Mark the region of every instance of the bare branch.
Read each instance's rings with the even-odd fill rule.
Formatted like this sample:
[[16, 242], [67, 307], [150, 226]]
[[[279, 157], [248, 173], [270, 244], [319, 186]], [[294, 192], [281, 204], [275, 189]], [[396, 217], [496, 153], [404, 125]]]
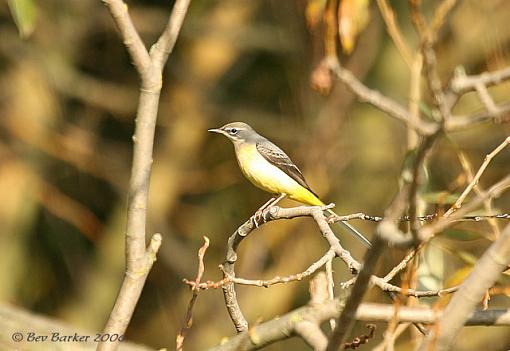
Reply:
[[436, 42], [438, 33], [445, 22], [445, 20], [448, 15], [453, 9], [457, 3], [457, 0], [443, 0], [437, 7], [434, 12], [434, 16], [431, 23], [431, 28], [432, 42]]
[[[471, 128], [479, 124], [488, 122], [506, 113], [510, 112], [510, 103], [505, 103], [497, 106], [497, 114], [487, 111], [478, 112], [470, 115], [454, 116], [447, 121], [446, 120], [445, 130], [451, 132], [463, 130], [467, 128]], [[498, 122], [498, 120], [495, 121]]]
[[456, 69], [456, 73], [450, 84], [450, 89], [455, 93], [460, 95], [470, 91], [474, 91], [479, 84], [489, 87], [503, 82], [510, 79], [510, 66], [500, 70], [489, 72], [485, 72], [478, 75], [467, 75]]
[[133, 61], [133, 63], [140, 76], [144, 75], [146, 70], [150, 67], [151, 61], [149, 54], [136, 29], [128, 13], [128, 7], [123, 0], [102, 0], [108, 7], [111, 14], [120, 33], [120, 35]]
[[[316, 222], [322, 234], [329, 244], [334, 253], [344, 261], [352, 272], [358, 272], [361, 265], [351, 256], [350, 252], [344, 249], [335, 235], [329, 226], [323, 210], [330, 208], [332, 206], [318, 207], [302, 206], [291, 208], [282, 208], [274, 205], [270, 210], [265, 212], [261, 222], [256, 225], [261, 226], [268, 222], [275, 220], [307, 216], [311, 216]], [[223, 267], [224, 278], [226, 279], [226, 283], [222, 285], [227, 309], [237, 331], [240, 332], [248, 329], [248, 324], [238, 304], [234, 283], [231, 279], [235, 279], [235, 263], [237, 260], [237, 249], [242, 240], [252, 232], [256, 227], [254, 221], [250, 219], [242, 225], [228, 238], [226, 258]]]
[[173, 9], [167, 24], [163, 32], [155, 44], [150, 48], [150, 56], [154, 65], [161, 71], [165, 64], [174, 47], [183, 24], [191, 0], [180, 0], [175, 2]]
[[333, 331], [329, 338], [328, 345], [325, 351], [336, 351], [340, 346], [344, 344], [353, 326], [355, 318], [355, 314], [365, 294], [373, 272], [375, 269], [378, 259], [384, 250], [385, 242], [378, 235], [372, 243], [372, 247], [368, 251], [365, 257], [363, 266], [356, 279], [355, 283], [347, 300], [344, 308], [337, 320], [337, 326]]
[[510, 263], [510, 224], [505, 229], [502, 234], [491, 246], [477, 263], [473, 271], [461, 286], [458, 292], [454, 294], [443, 315], [422, 343], [419, 349], [423, 351], [428, 350], [434, 345], [434, 349], [439, 351], [449, 349], [463, 326], [468, 320], [471, 313], [484, 297], [488, 289], [492, 287], [503, 271]]
[[398, 25], [395, 14], [393, 10], [386, 0], [377, 0], [377, 4], [379, 8], [386, 25], [388, 33], [393, 41], [397, 49], [407, 65], [411, 67], [413, 62], [411, 50], [410, 50], [405, 41]]
[[465, 199], [473, 189], [478, 183], [482, 175], [494, 157], [506, 147], [510, 144], [510, 137], [507, 137], [503, 142], [490, 153], [486, 155], [484, 161], [478, 170], [476, 174], [472, 180], [463, 192], [455, 202], [454, 204], [445, 214], [446, 217], [451, 215], [455, 211], [460, 208]]
[[[411, 72], [410, 80], [409, 105], [409, 118], [411, 123], [416, 123], [420, 118], [420, 113], [421, 89], [421, 80], [423, 64], [423, 55], [419, 52], [414, 55], [410, 68]], [[418, 147], [419, 140], [419, 136], [413, 128], [408, 127], [408, 142], [407, 149], [412, 150]]]
[[229, 276], [228, 273], [225, 273], [226, 278], [231, 282], [242, 285], [248, 285], [262, 287], [269, 287], [276, 284], [287, 283], [295, 281], [300, 281], [316, 272], [319, 269], [330, 261], [335, 255], [334, 249], [331, 249], [317, 261], [308, 267], [305, 271], [295, 274], [283, 277], [277, 276], [271, 279], [267, 280], [252, 280]]
[[[209, 349], [209, 351], [237, 351], [256, 350], [277, 341], [285, 339], [294, 334], [296, 325], [303, 321], [321, 323], [338, 316], [346, 303], [337, 299], [322, 304], [306, 306], [297, 309], [279, 317], [250, 328], [250, 331], [246, 331], [230, 338], [220, 345]], [[395, 309], [392, 305], [369, 303], [365, 303], [360, 305], [356, 313], [356, 319], [363, 321], [377, 321], [386, 322], [395, 317]], [[402, 322], [414, 322], [428, 324], [432, 324], [442, 315], [441, 311], [422, 307], [412, 307], [402, 306], [398, 308], [397, 319]], [[476, 311], [470, 314], [467, 325], [510, 325], [510, 310], [488, 310], [486, 311]]]
[[198, 266], [196, 278], [194, 284], [192, 288], [192, 296], [189, 302], [184, 325], [181, 329], [176, 338], [176, 351], [180, 351], [183, 350], [184, 339], [192, 326], [193, 320], [193, 309], [200, 290], [199, 286], [205, 269], [204, 261], [204, 257], [210, 242], [208, 237], [204, 236], [204, 242], [203, 246], [199, 249], [198, 254]]
[[464, 216], [477, 208], [487, 199], [497, 197], [507, 189], [510, 187], [510, 176], [507, 176], [495, 184], [482, 195], [474, 199], [458, 210], [454, 212], [448, 217], [442, 216], [444, 217], [439, 218], [437, 222], [428, 225], [421, 228], [419, 235], [422, 242], [426, 242], [432, 239], [435, 235], [435, 234], [440, 232], [457, 220], [461, 219]]
[[367, 87], [356, 78], [351, 72], [339, 65], [337, 61], [330, 61], [329, 66], [332, 71], [337, 77], [341, 81], [362, 101], [371, 104], [376, 108], [386, 113], [390, 116], [404, 123], [414, 129], [420, 134], [425, 135], [433, 134], [437, 129], [436, 124], [424, 121], [412, 121], [409, 117], [409, 111], [399, 103], [385, 96], [376, 90], [373, 90]]
[[[146, 236], [146, 219], [154, 139], [160, 93], [162, 84], [161, 70], [176, 40], [190, 0], [177, 0], [167, 27], [159, 39], [155, 51], [154, 58], [149, 55], [132, 22], [127, 10], [127, 5], [121, 0], [103, 0], [107, 5], [136, 68], [141, 78], [141, 87], [134, 134], [133, 139], [133, 156], [128, 198], [128, 209], [126, 235], [126, 274], [114, 306], [104, 329], [105, 334], [124, 334], [140, 296], [149, 272], [156, 258], [157, 252], [161, 243], [161, 235], [157, 234], [153, 236], [150, 245], [145, 248]], [[101, 342], [98, 346], [98, 351], [115, 350], [120, 342], [108, 342]]]

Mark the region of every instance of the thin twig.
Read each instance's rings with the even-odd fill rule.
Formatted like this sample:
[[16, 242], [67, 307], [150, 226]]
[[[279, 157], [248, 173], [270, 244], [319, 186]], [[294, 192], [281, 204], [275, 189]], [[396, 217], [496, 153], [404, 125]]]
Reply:
[[417, 252], [419, 251], [421, 246], [420, 247], [413, 249], [412, 248], [409, 252], [399, 264], [392, 268], [392, 270], [383, 278], [384, 282], [388, 282], [392, 280], [395, 276], [403, 270], [404, 270], [408, 263], [415, 257]]
[[[328, 294], [328, 299], [333, 301], [334, 297], [334, 286], [333, 269], [332, 264], [333, 260], [333, 256], [331, 259], [326, 262], [326, 274], [327, 278]], [[331, 330], [334, 330], [336, 326], [336, 322], [335, 319], [330, 319], [329, 323], [330, 323]]]
[[338, 64], [338, 61], [331, 61], [329, 64], [330, 68], [337, 78], [341, 81], [363, 102], [369, 103], [378, 109], [386, 113], [390, 116], [408, 125], [422, 135], [428, 135], [432, 134], [437, 130], [437, 126], [433, 123], [424, 121], [411, 121], [409, 117], [409, 111], [399, 103], [382, 94], [378, 90], [373, 90], [367, 87], [361, 82], [349, 71]]
[[506, 190], [510, 187], [510, 176], [507, 176], [495, 184], [484, 193], [483, 196], [479, 196], [448, 216], [444, 216], [440, 218], [434, 223], [425, 226], [421, 228], [419, 235], [422, 242], [427, 242], [433, 238], [438, 233], [442, 231], [456, 221], [463, 218], [468, 213], [478, 208], [486, 199], [498, 197]]
[[[458, 157], [462, 167], [467, 177], [468, 182], [474, 182], [474, 175], [471, 164], [465, 154], [461, 150], [457, 150]], [[491, 227], [495, 238], [499, 237], [500, 231], [496, 218], [489, 218], [487, 221]], [[484, 201], [484, 206], [486, 213], [493, 213], [492, 203], [492, 199], [489, 198]], [[479, 184], [478, 184], [473, 187], [478, 196], [483, 196], [485, 190], [481, 188]]]
[[510, 137], [507, 137], [504, 141], [485, 157], [484, 161], [478, 170], [476, 174], [472, 180], [463, 192], [455, 202], [453, 206], [446, 212], [444, 216], [447, 217], [451, 215], [452, 213], [460, 208], [465, 199], [473, 189], [478, 183], [481, 177], [488, 166], [494, 157], [501, 152], [504, 148], [510, 144]]
[[[228, 273], [224, 272], [227, 281], [230, 282], [241, 285], [246, 285], [257, 286], [267, 288], [273, 285], [279, 284], [283, 284], [302, 280], [307, 277], [308, 277], [314, 273], [330, 261], [335, 256], [335, 252], [331, 249], [323, 255], [320, 259], [310, 265], [307, 269], [302, 272], [285, 276], [283, 277], [277, 276], [271, 279], [266, 280], [256, 279], [246, 279], [230, 276]], [[219, 269], [224, 270], [224, 269], [221, 265]]]
[[[414, 56], [410, 68], [411, 72], [410, 79], [409, 108], [410, 115], [409, 116], [411, 123], [416, 123], [420, 118], [420, 111], [421, 89], [421, 82], [423, 63], [423, 55], [418, 51]], [[417, 149], [419, 141], [419, 136], [413, 128], [408, 127], [408, 142], [407, 149], [410, 150]]]
[[408, 66], [412, 67], [413, 60], [411, 51], [405, 41], [396, 19], [395, 13], [391, 7], [386, 0], [377, 0], [377, 4], [384, 20], [387, 28], [388, 33], [400, 54]]
[[432, 43], [435, 43], [437, 40], [438, 34], [442, 26], [444, 25], [446, 17], [451, 13], [457, 2], [457, 0], [443, 0], [435, 9], [433, 18], [430, 25], [431, 39]]
[[489, 87], [503, 82], [510, 79], [510, 67], [507, 67], [500, 70], [489, 72], [484, 72], [480, 74], [476, 75], [467, 75], [462, 72], [464, 71], [456, 71], [456, 73], [450, 84], [450, 89], [455, 93], [460, 95], [470, 91], [474, 91], [479, 83], [485, 86], [485, 87]]
[[183, 346], [184, 340], [187, 334], [192, 327], [193, 319], [193, 309], [200, 290], [199, 286], [205, 269], [204, 261], [204, 257], [210, 242], [208, 237], [204, 236], [204, 242], [203, 246], [199, 249], [198, 254], [198, 265], [197, 274], [194, 283], [195, 283], [192, 287], [192, 296], [189, 302], [184, 324], [176, 338], [176, 351], [180, 351], [183, 350]]

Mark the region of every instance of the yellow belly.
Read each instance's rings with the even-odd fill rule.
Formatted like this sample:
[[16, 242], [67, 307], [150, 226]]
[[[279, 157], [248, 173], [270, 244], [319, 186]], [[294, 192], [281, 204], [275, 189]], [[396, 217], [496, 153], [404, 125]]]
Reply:
[[256, 186], [268, 192], [275, 194], [285, 194], [290, 198], [305, 204], [319, 206], [324, 205], [322, 201], [315, 196], [312, 192], [302, 186], [284, 172], [277, 167], [268, 162], [256, 149], [256, 145], [245, 145], [241, 146], [236, 146], [236, 154], [239, 165], [243, 173], [250, 182]]

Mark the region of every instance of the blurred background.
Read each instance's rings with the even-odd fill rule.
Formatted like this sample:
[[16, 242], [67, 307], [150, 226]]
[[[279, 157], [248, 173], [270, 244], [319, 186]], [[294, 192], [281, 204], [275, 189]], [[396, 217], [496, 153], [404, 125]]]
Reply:
[[[217, 267], [224, 259], [227, 237], [270, 197], [252, 186], [239, 172], [231, 144], [224, 138], [206, 131], [232, 121], [244, 121], [282, 147], [301, 168], [311, 187], [342, 214], [360, 212], [381, 216], [398, 188], [399, 175], [407, 148], [407, 131], [403, 125], [367, 105], [359, 103], [342, 84], [335, 85], [329, 95], [323, 96], [310, 87], [310, 75], [323, 57], [322, 26], [310, 23], [310, 13], [320, 1], [237, 0], [193, 1], [181, 35], [166, 67], [158, 121], [149, 207], [148, 233], [161, 232], [164, 240], [126, 335], [128, 339], [155, 348], [173, 348], [175, 336], [182, 324], [191, 292], [180, 280], [195, 277], [197, 264], [196, 254], [206, 234], [212, 241], [207, 253], [205, 279], [218, 280], [222, 277]], [[0, 4], [0, 249], [0, 302], [58, 319], [71, 327], [94, 331], [101, 330], [109, 314], [124, 273], [124, 238], [127, 188], [138, 87], [138, 77], [105, 6], [100, 1], [48, 0], [33, 4], [33, 26], [20, 36], [7, 1]], [[458, 65], [471, 75], [510, 65], [510, 2], [465, 0], [456, 6], [441, 33], [437, 47], [441, 78], [445, 85]], [[328, 246], [309, 218], [266, 224], [242, 243], [237, 275], [247, 278], [270, 278], [302, 271], [325, 252]], [[423, 193], [430, 214], [447, 205], [449, 194], [459, 194], [467, 182], [458, 158], [460, 149], [476, 170], [486, 155], [510, 133], [509, 124], [486, 124], [440, 139], [428, 163], [429, 182]], [[339, 58], [362, 82], [408, 105], [409, 71], [387, 34], [375, 2], [363, 10], [368, 19], [357, 38], [353, 52]], [[459, 284], [494, 237], [487, 223], [464, 223], [432, 243], [427, 273], [431, 281], [445, 286]], [[250, 322], [267, 320], [308, 302], [308, 281], [264, 288], [238, 287], [240, 305]], [[220, 289], [201, 292], [195, 311], [193, 327], [185, 342], [188, 350], [203, 350], [234, 333]], [[172, 4], [165, 0], [128, 1], [132, 18], [146, 43], [153, 43], [165, 26]], [[459, 339], [458, 350], [478, 350], [491, 342], [491, 350], [507, 350], [510, 346], [509, 328], [471, 328]], [[509, 172], [510, 153], [505, 149], [486, 171], [480, 184], [486, 188]], [[406, 39], [413, 49], [417, 42], [406, 1], [391, 1]], [[467, 94], [458, 105], [458, 113], [478, 111], [482, 107], [474, 94]], [[381, 260], [381, 274], [385, 274], [406, 253], [393, 249]], [[308, 350], [302, 340], [292, 339], [270, 346], [267, 350]], [[507, 281], [502, 280], [500, 293], [493, 297], [490, 307], [509, 306]], [[341, 235], [342, 243], [360, 260], [365, 249], [348, 235]], [[504, 84], [489, 90], [497, 102], [508, 100], [510, 85]], [[509, 213], [510, 197], [504, 195], [494, 203], [494, 211]], [[341, 262], [334, 264], [337, 283], [352, 278]], [[396, 342], [399, 350], [411, 349], [411, 331]], [[381, 339], [385, 324], [381, 324], [366, 349], [370, 349]], [[352, 222], [370, 238], [373, 223]], [[367, 299], [389, 303], [375, 288]], [[427, 1], [423, 9], [427, 17], [439, 1]], [[449, 297], [424, 301], [441, 307]], [[427, 94], [423, 94], [424, 105], [431, 104]], [[363, 323], [355, 331], [365, 332]]]

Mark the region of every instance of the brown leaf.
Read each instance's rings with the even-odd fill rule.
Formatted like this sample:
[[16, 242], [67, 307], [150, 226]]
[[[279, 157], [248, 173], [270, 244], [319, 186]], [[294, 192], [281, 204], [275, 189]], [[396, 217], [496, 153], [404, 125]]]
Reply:
[[316, 27], [322, 16], [326, 5], [327, 0], [309, 0], [306, 6], [305, 11], [305, 15], [307, 24], [310, 29], [314, 29]]
[[338, 24], [339, 28], [338, 28], [340, 39], [344, 53], [349, 54], [351, 53], [354, 47], [357, 37], [366, 26], [369, 19], [369, 0], [341, 0], [338, 12], [338, 17], [339, 19]]

